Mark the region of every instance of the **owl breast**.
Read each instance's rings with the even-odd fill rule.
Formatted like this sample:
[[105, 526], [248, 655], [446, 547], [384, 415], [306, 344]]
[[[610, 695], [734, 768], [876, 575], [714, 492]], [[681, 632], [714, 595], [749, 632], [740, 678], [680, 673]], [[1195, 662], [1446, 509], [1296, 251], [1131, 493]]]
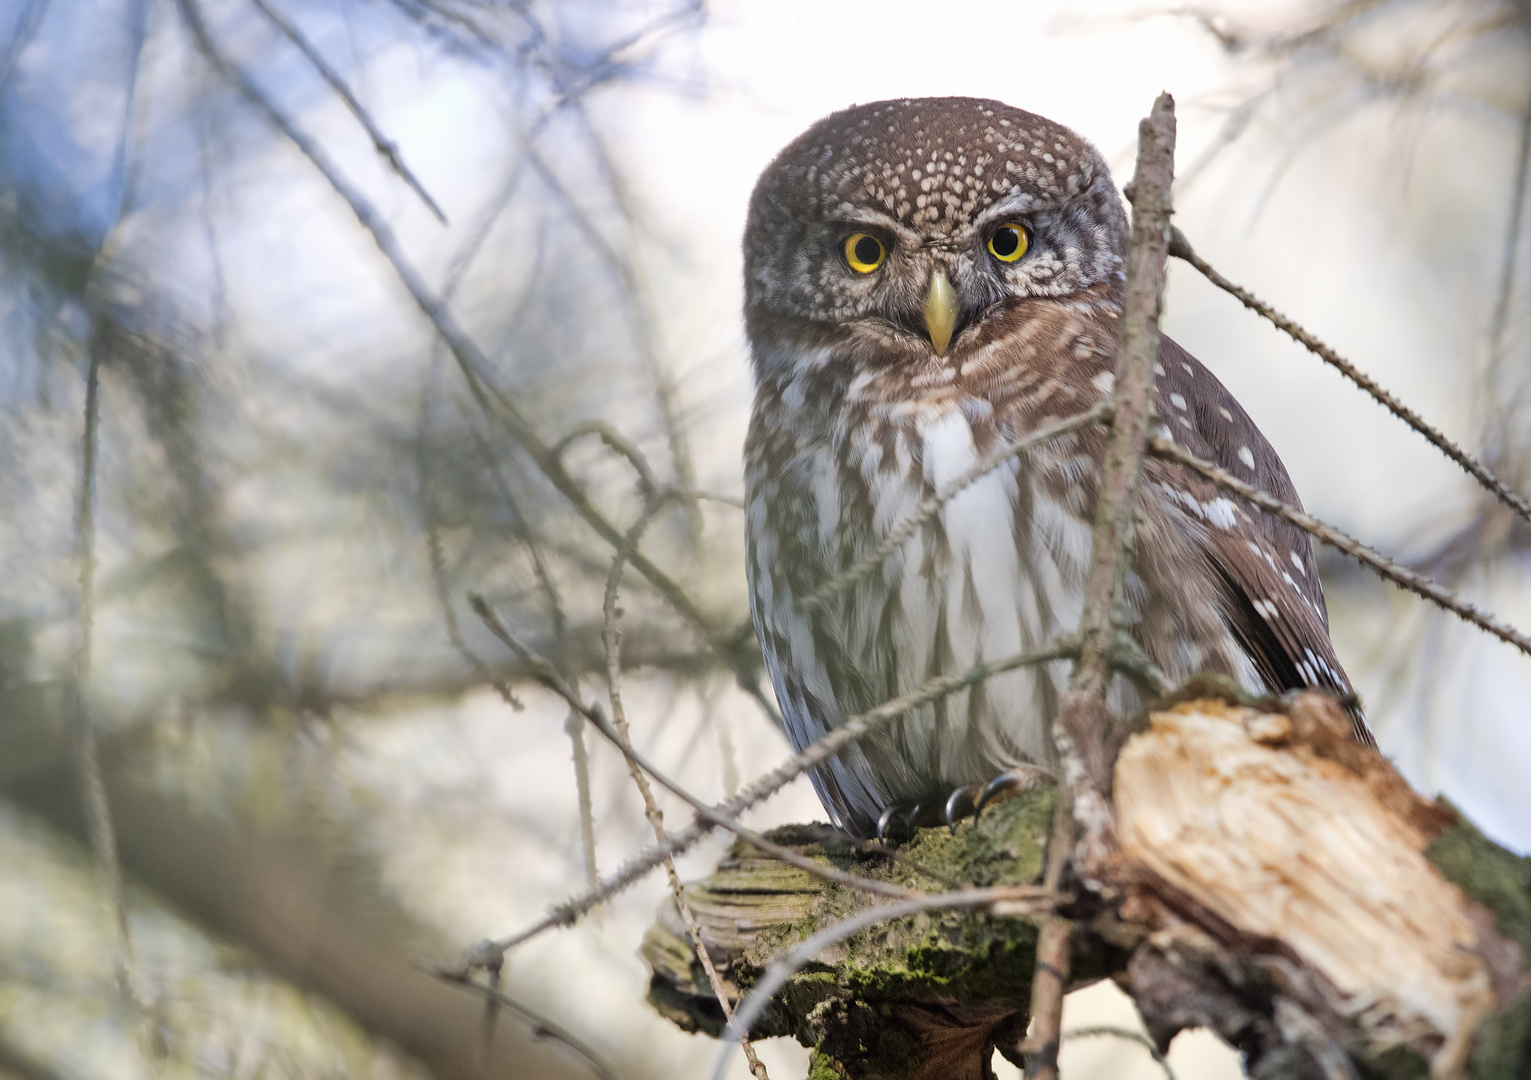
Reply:
[[[925, 500], [1021, 434], [996, 420], [989, 400], [954, 392], [891, 402], [841, 388], [790, 385], [760, 393], [747, 446], [748, 559], [753, 617], [790, 737], [799, 749], [854, 714], [916, 688], [931, 678], [1034, 649], [1078, 624], [1090, 541], [1088, 480], [1094, 470], [1092, 455], [1072, 436], [990, 471], [950, 499], [874, 570], [811, 611], [803, 599], [873, 550]], [[848, 831], [867, 835], [883, 807], [931, 798], [1026, 762], [1046, 767], [1051, 755], [1048, 727], [1068, 673], [1067, 661], [1011, 671], [904, 715], [822, 766], [813, 778], [822, 799]]]

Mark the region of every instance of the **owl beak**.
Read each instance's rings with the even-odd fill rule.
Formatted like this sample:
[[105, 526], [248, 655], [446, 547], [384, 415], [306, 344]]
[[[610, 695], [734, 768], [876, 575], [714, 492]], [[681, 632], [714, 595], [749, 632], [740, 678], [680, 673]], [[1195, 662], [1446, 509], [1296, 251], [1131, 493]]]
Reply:
[[925, 324], [937, 356], [944, 356], [948, 350], [958, 314], [958, 299], [955, 290], [942, 269], [936, 268], [931, 275], [923, 307]]

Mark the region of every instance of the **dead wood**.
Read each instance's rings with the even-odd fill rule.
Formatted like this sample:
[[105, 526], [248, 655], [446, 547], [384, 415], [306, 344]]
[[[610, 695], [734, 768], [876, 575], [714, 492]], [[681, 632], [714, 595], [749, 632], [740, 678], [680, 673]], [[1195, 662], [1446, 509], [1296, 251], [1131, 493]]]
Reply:
[[[1381, 755], [1346, 738], [1349, 722], [1340, 707], [1317, 693], [1255, 703], [1200, 686], [1198, 695], [1152, 711], [1117, 759], [1112, 793], [1119, 842], [1100, 898], [1083, 892], [1065, 912], [1073, 921], [1071, 987], [1112, 976], [1135, 1000], [1161, 1051], [1181, 1029], [1207, 1026], [1243, 1052], [1251, 1075], [1260, 1078], [1528, 1077], [1531, 1067], [1531, 862], [1494, 845], [1449, 807], [1416, 794]], [[889, 922], [857, 934], [793, 975], [752, 1031], [755, 1037], [791, 1036], [814, 1049], [813, 1077], [958, 1079], [986, 1077], [993, 1050], [1010, 1054], [1027, 1020], [1037, 930], [1033, 917], [939, 911]], [[774, 957], [877, 899], [818, 879], [737, 843], [712, 876], [686, 888], [708, 950], [736, 1001]], [[777, 829], [770, 838], [841, 869], [929, 892], [965, 885], [1027, 884], [1040, 880], [1055, 794], [1044, 789], [1024, 794], [957, 830], [924, 829], [894, 857], [816, 824]], [[685, 1029], [719, 1033], [723, 1016], [670, 904], [645, 938], [643, 953], [653, 972], [650, 1001]]]

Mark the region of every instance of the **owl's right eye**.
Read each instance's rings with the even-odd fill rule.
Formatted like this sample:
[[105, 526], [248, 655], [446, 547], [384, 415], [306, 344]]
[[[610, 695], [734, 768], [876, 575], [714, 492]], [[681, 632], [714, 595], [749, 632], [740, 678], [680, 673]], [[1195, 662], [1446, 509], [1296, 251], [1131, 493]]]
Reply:
[[842, 249], [845, 260], [851, 269], [862, 274], [869, 274], [876, 270], [886, 259], [887, 249], [880, 240], [868, 233], [860, 232], [852, 234], [845, 239]]

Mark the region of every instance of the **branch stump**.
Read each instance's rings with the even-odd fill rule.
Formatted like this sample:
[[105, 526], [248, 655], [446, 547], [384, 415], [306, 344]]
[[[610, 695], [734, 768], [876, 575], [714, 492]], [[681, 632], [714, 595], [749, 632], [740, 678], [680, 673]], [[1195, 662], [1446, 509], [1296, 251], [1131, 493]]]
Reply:
[[[1199, 684], [1147, 714], [1116, 760], [1112, 795], [1119, 840], [1100, 896], [1074, 888], [1071, 989], [1110, 976], [1134, 999], [1160, 1051], [1184, 1028], [1209, 1027], [1243, 1052], [1250, 1075], [1265, 1080], [1420, 1077], [1525, 1080], [1531, 1065], [1531, 862], [1491, 843], [1449, 806], [1417, 796], [1381, 755], [1348, 739], [1349, 720], [1335, 702], [1314, 692], [1255, 702], [1220, 684]], [[1011, 1059], [1028, 1018], [1037, 930], [1035, 915], [1013, 916], [1000, 909], [976, 913], [935, 912], [878, 924], [826, 951], [793, 975], [750, 1034], [754, 1037], [792, 1036], [813, 1050], [812, 1080], [982, 1080], [996, 1047]], [[948, 831], [925, 828], [893, 855], [820, 824], [787, 826], [769, 834], [772, 840], [841, 869], [929, 893], [967, 885], [1031, 884], [1040, 881], [1056, 795], [1051, 788], [1021, 794]], [[735, 1001], [750, 988], [772, 959], [853, 912], [884, 902], [768, 858], [741, 840], [709, 878], [685, 886], [706, 945]], [[683, 1029], [719, 1035], [724, 1018], [670, 900], [643, 941], [653, 1006]]]

